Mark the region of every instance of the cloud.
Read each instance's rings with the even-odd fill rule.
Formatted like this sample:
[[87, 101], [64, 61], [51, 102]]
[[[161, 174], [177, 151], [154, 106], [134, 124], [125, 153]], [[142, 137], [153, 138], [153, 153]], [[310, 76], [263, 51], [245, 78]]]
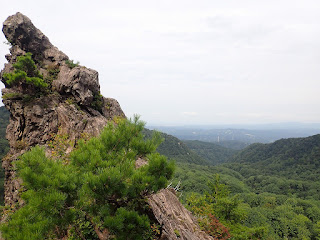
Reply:
[[185, 116], [196, 116], [199, 114], [196, 112], [182, 112], [181, 114]]
[[[28, 16], [41, 31], [48, 36], [52, 43], [71, 58], [86, 66], [99, 71], [101, 91], [104, 96], [117, 98], [127, 115], [138, 113], [142, 115], [142, 120], [155, 123], [163, 122], [178, 124], [194, 122], [207, 124], [270, 121], [320, 121], [320, 112], [313, 109], [320, 109], [320, 100], [317, 91], [320, 87], [319, 75], [320, 47], [319, 13], [320, 2], [315, 0], [299, 1], [264, 1], [232, 0], [228, 1], [208, 0], [194, 1], [190, 0], [160, 1], [139, 0], [135, 1], [101, 1], [89, 2], [80, 0], [72, 12], [68, 10], [73, 3], [60, 0], [52, 7], [49, 2], [37, 0], [31, 5], [24, 1], [13, 0], [9, 4], [1, 6], [0, 13], [3, 21], [17, 9]], [[0, 68], [6, 61], [4, 56], [8, 51], [6, 45], [1, 44], [5, 39], [0, 35]], [[62, 3], [68, 5], [64, 9], [58, 8]], [[37, 14], [49, 8], [46, 14]], [[299, 102], [304, 107], [298, 107]]]

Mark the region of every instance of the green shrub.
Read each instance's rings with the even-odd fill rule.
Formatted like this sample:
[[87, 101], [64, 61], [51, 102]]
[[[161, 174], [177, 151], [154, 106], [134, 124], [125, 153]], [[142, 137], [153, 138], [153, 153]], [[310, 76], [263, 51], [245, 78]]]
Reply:
[[73, 69], [75, 67], [79, 66], [80, 62], [77, 61], [75, 64], [73, 60], [66, 60], [65, 62], [69, 68]]
[[2, 99], [7, 100], [7, 99], [14, 100], [21, 100], [25, 103], [27, 103], [34, 99], [34, 96], [28, 95], [30, 94], [25, 94], [14, 92], [10, 93], [7, 93], [2, 96]]
[[100, 93], [100, 92], [96, 93], [95, 93], [93, 97], [93, 100], [91, 104], [91, 107], [96, 110], [101, 112], [102, 111], [103, 103], [103, 98], [101, 94]]
[[48, 73], [46, 77], [45, 78], [45, 82], [49, 85], [51, 86], [52, 82], [57, 79], [58, 75], [60, 71], [59, 66], [54, 64], [51, 64], [47, 66], [47, 69]]
[[2, 95], [2, 97], [4, 100], [11, 99], [22, 99], [23, 95], [23, 94], [15, 92], [11, 92], [13, 93], [6, 93]]
[[13, 65], [14, 69], [15, 69], [13, 73], [7, 73], [3, 74], [3, 78], [7, 86], [11, 87], [20, 84], [18, 83], [23, 83], [27, 84], [32, 85], [40, 89], [44, 89], [48, 87], [47, 83], [44, 82], [43, 77], [39, 72], [32, 58], [32, 54], [30, 53], [26, 53], [26, 54], [17, 58], [17, 62]]
[[178, 238], [181, 236], [179, 230], [175, 229], [174, 228], [174, 232]]
[[[1, 225], [0, 230], [4, 239], [60, 239], [64, 237], [68, 239], [98, 239], [98, 233], [108, 233], [118, 239], [154, 239], [150, 235], [152, 228], [152, 222], [147, 215], [147, 206], [145, 197], [149, 194], [157, 191], [167, 185], [167, 180], [172, 177], [174, 168], [173, 164], [167, 162], [165, 157], [154, 152], [161, 139], [157, 133], [153, 138], [145, 142], [142, 133], [145, 124], [136, 118], [132, 121], [123, 119], [118, 121], [117, 125], [109, 123], [99, 136], [86, 141], [80, 140], [78, 146], [67, 159], [47, 159], [44, 149], [37, 147], [26, 153], [16, 163], [18, 176], [23, 180], [24, 191], [21, 196], [25, 203], [21, 208], [8, 217], [8, 222]], [[144, 157], [150, 163], [136, 170], [135, 166], [135, 160], [139, 157]]]

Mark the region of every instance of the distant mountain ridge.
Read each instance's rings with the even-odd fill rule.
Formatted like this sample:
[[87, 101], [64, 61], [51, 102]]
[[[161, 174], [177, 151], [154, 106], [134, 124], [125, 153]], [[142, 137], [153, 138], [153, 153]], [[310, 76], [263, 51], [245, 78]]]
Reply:
[[[162, 136], [164, 140], [159, 146], [157, 149], [158, 152], [166, 156], [171, 160], [174, 160], [178, 162], [187, 163], [191, 163], [201, 165], [210, 165], [210, 162], [206, 159], [200, 156], [195, 152], [188, 148], [188, 147], [184, 142], [177, 138], [171, 135], [169, 135], [165, 133], [161, 133], [161, 137]], [[153, 132], [152, 130], [146, 129], [145, 128], [144, 133], [147, 138], [150, 138]]]
[[315, 152], [314, 151], [319, 150], [320, 144], [320, 134], [304, 138], [294, 138], [282, 139], [270, 144], [261, 144], [257, 143], [249, 146], [244, 150], [239, 153], [234, 159], [235, 161], [246, 162], [252, 162], [263, 161], [271, 157], [275, 157], [275, 156], [279, 157], [283, 159], [290, 158], [299, 159], [305, 156], [309, 156]]
[[270, 144], [253, 144], [236, 154], [230, 161], [233, 166], [234, 170], [236, 165], [239, 169], [247, 166], [258, 171], [262, 174], [284, 176], [291, 179], [312, 180], [320, 181], [320, 134], [304, 138], [296, 138], [282, 139]]
[[[264, 129], [258, 129], [252, 126], [252, 130], [248, 125], [248, 129], [242, 128], [206, 128], [206, 126], [192, 127], [153, 127], [160, 131], [174, 136], [182, 140], [197, 140], [207, 142], [212, 142], [222, 144], [225, 142], [231, 143], [234, 142], [241, 142], [244, 144], [237, 147], [244, 147], [250, 144], [259, 142], [260, 143], [270, 143], [283, 138], [291, 138], [306, 137], [320, 133], [320, 129], [317, 124], [304, 125], [300, 125], [296, 124], [292, 125], [288, 124], [287, 127], [278, 128], [283, 125], [266, 125]], [[275, 128], [270, 128], [273, 126]], [[309, 126], [308, 128], [305, 126]]]

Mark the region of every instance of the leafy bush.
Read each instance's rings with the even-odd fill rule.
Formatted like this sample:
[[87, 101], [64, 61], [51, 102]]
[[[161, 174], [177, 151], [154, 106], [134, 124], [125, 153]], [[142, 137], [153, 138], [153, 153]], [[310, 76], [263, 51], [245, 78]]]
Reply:
[[44, 80], [45, 80], [46, 83], [50, 86], [51, 86], [53, 81], [56, 80], [60, 71], [59, 66], [55, 64], [50, 64], [46, 66], [46, 68], [48, 72], [48, 73]]
[[216, 174], [213, 182], [208, 182], [209, 191], [202, 195], [191, 194], [186, 200], [187, 208], [193, 212], [197, 216], [200, 227], [209, 234], [217, 239], [221, 239], [225, 240], [230, 238], [235, 239], [264, 239], [266, 233], [264, 228], [248, 227], [243, 225], [243, 221], [247, 218], [247, 211], [246, 206], [240, 200], [237, 195], [231, 197], [227, 185], [220, 183], [220, 176]]
[[91, 104], [91, 107], [96, 110], [101, 112], [102, 111], [103, 103], [103, 98], [100, 92], [96, 93], [95, 93], [93, 97], [93, 100]]
[[3, 79], [5, 80], [5, 84], [10, 87], [17, 85], [20, 83], [29, 84], [41, 89], [47, 88], [48, 86], [43, 79], [43, 77], [39, 72], [32, 58], [32, 54], [30, 53], [26, 53], [26, 54], [17, 58], [17, 62], [13, 65], [14, 69], [15, 69], [13, 73], [7, 73], [3, 74]]
[[13, 92], [11, 93], [6, 93], [2, 95], [2, 99], [6, 100], [7, 99], [22, 99], [22, 95], [21, 93]]
[[[155, 134], [152, 139], [144, 141], [144, 137], [141, 132], [145, 125], [135, 117], [133, 121], [119, 120], [117, 126], [110, 122], [99, 136], [86, 141], [80, 141], [77, 147], [70, 155], [69, 160], [50, 159], [46, 157], [44, 149], [36, 147], [22, 156], [16, 163], [17, 173], [22, 179], [25, 190], [21, 196], [26, 204], [10, 216], [8, 222], [1, 225], [2, 236], [6, 239], [29, 239], [62, 238], [66, 236], [70, 239], [100, 239], [101, 235], [106, 234], [117, 239], [150, 239], [151, 226], [150, 221], [146, 213], [148, 208], [145, 199], [146, 195], [159, 190], [167, 185], [167, 180], [172, 177], [174, 167], [172, 163], [168, 163], [165, 157], [155, 152], [157, 146], [161, 141], [159, 134]], [[135, 166], [135, 160], [139, 157], [144, 157], [150, 163], [136, 170]]]
[[75, 62], [72, 60], [66, 60], [65, 62], [69, 68], [73, 69], [75, 67], [79, 66], [80, 62], [73, 63]]
[[17, 92], [13, 92], [11, 93], [6, 93], [2, 95], [2, 99], [6, 100], [8, 99], [13, 100], [13, 99], [17, 100], [21, 100], [26, 103], [30, 102], [30, 101], [35, 97], [28, 94], [24, 94]]

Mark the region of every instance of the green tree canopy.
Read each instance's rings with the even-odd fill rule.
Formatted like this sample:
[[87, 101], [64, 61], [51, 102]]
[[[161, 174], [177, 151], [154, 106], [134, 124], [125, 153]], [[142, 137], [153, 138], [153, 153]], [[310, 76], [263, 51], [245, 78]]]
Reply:
[[15, 69], [13, 73], [7, 73], [3, 74], [3, 79], [5, 80], [5, 84], [10, 87], [11, 87], [18, 84], [19, 83], [23, 83], [32, 85], [38, 88], [44, 88], [48, 87], [47, 83], [43, 80], [43, 76], [40, 73], [35, 64], [35, 63], [32, 58], [32, 54], [30, 53], [26, 53], [26, 54], [17, 58], [17, 62], [13, 65], [14, 69]]
[[[159, 190], [167, 185], [167, 180], [172, 177], [174, 168], [173, 163], [169, 163], [165, 157], [155, 152], [157, 146], [161, 141], [159, 134], [155, 134], [152, 139], [146, 140], [141, 132], [145, 125], [135, 117], [133, 121], [125, 120], [118, 121], [117, 125], [109, 123], [99, 137], [95, 137], [86, 142], [82, 139], [70, 156], [63, 159], [51, 159], [46, 156], [43, 148], [36, 147], [22, 156], [16, 164], [18, 176], [22, 178], [25, 191], [20, 195], [26, 204], [8, 217], [8, 222], [1, 226], [2, 236], [6, 239], [32, 239], [61, 238], [66, 236], [70, 239], [100, 239], [101, 234], [108, 234], [117, 239], [150, 239], [153, 233], [150, 226], [152, 222], [147, 215], [148, 209], [145, 199], [146, 195]], [[138, 157], [142, 157], [147, 160], [148, 164], [136, 169], [135, 162]]]

